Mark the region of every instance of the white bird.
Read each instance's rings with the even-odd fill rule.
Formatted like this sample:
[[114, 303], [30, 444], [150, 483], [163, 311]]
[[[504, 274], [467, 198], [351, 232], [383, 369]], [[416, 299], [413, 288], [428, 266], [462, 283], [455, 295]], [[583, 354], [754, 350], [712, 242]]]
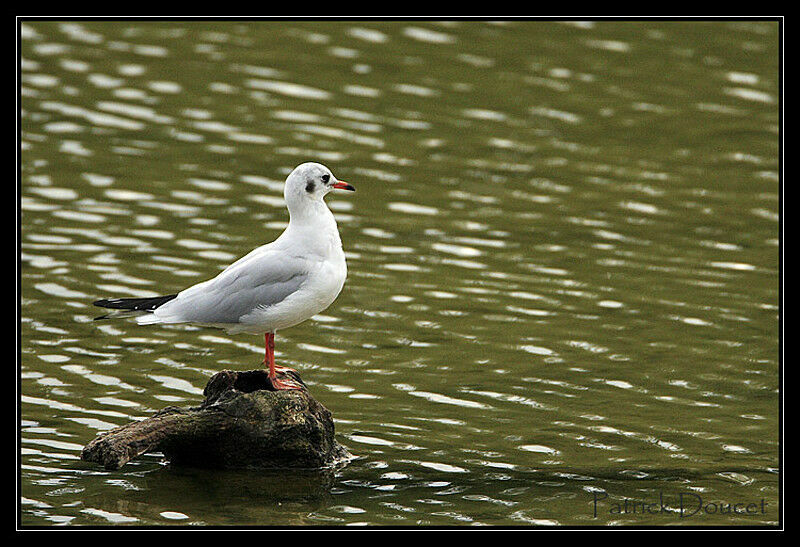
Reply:
[[328, 168], [318, 163], [300, 164], [291, 172], [285, 182], [284, 195], [290, 218], [288, 226], [275, 241], [257, 248], [227, 267], [216, 277], [188, 288], [176, 294], [151, 298], [123, 298], [98, 300], [93, 304], [105, 308], [146, 313], [136, 318], [139, 324], [189, 323], [224, 328], [230, 333], [265, 334], [265, 354], [264, 365], [268, 367], [268, 377], [275, 390], [302, 389], [301, 383], [290, 379], [278, 379], [275, 373], [293, 370], [276, 366], [274, 358], [274, 338], [276, 331], [293, 326], [325, 310], [341, 292], [347, 275], [346, 261], [335, 218], [323, 200], [324, 196], [335, 188], [354, 191], [354, 186], [336, 179]]

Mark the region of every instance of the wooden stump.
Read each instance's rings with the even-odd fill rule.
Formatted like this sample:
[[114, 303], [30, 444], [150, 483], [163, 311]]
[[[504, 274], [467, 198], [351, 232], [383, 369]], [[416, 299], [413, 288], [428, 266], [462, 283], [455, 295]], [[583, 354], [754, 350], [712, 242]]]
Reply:
[[[82, 460], [100, 463], [107, 469], [118, 469], [133, 458], [148, 452], [163, 452], [171, 464], [218, 468], [318, 468], [334, 466], [353, 458], [335, 439], [331, 413], [305, 390], [274, 391], [264, 370], [240, 372], [226, 370], [214, 375], [204, 389], [205, 399], [199, 407], [191, 408], [167, 407], [149, 418], [105, 432], [86, 445], [82, 452]], [[298, 375], [290, 373], [295, 380], [302, 382]]]

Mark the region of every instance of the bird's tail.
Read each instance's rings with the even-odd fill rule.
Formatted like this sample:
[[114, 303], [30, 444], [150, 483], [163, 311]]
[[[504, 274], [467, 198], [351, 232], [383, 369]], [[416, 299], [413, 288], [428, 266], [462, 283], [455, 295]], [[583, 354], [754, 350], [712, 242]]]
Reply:
[[[146, 312], [151, 312], [167, 302], [172, 300], [177, 297], [177, 293], [163, 296], [147, 298], [127, 298], [105, 299], [98, 300], [93, 303], [96, 306], [110, 309], [117, 310], [121, 313]], [[104, 319], [110, 317], [115, 314], [112, 313], [95, 318], [95, 320]]]

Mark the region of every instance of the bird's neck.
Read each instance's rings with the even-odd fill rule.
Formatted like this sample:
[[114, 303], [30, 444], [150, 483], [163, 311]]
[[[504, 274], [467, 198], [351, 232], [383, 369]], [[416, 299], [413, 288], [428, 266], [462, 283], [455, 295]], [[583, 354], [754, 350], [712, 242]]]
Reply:
[[310, 200], [301, 207], [289, 207], [290, 220], [285, 233], [290, 233], [305, 240], [307, 248], [312, 249], [323, 255], [328, 255], [336, 249], [340, 250], [342, 245], [335, 218], [323, 200]]
[[304, 198], [300, 198], [297, 203], [287, 200], [287, 204], [290, 217], [290, 225], [294, 224], [300, 227], [307, 226], [311, 228], [318, 228], [330, 225], [336, 226], [335, 219], [324, 201]]

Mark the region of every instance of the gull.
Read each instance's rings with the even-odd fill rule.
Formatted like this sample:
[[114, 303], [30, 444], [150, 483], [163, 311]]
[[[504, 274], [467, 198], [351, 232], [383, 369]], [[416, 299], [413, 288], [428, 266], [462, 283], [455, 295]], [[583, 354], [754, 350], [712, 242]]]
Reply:
[[323, 198], [334, 189], [356, 191], [350, 184], [336, 179], [328, 168], [318, 163], [309, 162], [298, 165], [285, 180], [284, 196], [290, 219], [287, 227], [275, 241], [259, 247], [230, 265], [215, 277], [174, 294], [150, 298], [125, 298], [103, 299], [94, 302], [95, 306], [137, 313], [137, 323], [142, 325], [186, 323], [222, 328], [232, 333], [265, 334], [265, 356], [263, 365], [268, 368], [268, 379], [275, 390], [303, 389], [301, 382], [286, 378], [279, 379], [275, 373], [294, 370], [275, 365], [274, 340], [276, 331], [292, 327], [321, 312], [331, 305], [343, 288], [347, 274], [345, 257], [335, 218]]

